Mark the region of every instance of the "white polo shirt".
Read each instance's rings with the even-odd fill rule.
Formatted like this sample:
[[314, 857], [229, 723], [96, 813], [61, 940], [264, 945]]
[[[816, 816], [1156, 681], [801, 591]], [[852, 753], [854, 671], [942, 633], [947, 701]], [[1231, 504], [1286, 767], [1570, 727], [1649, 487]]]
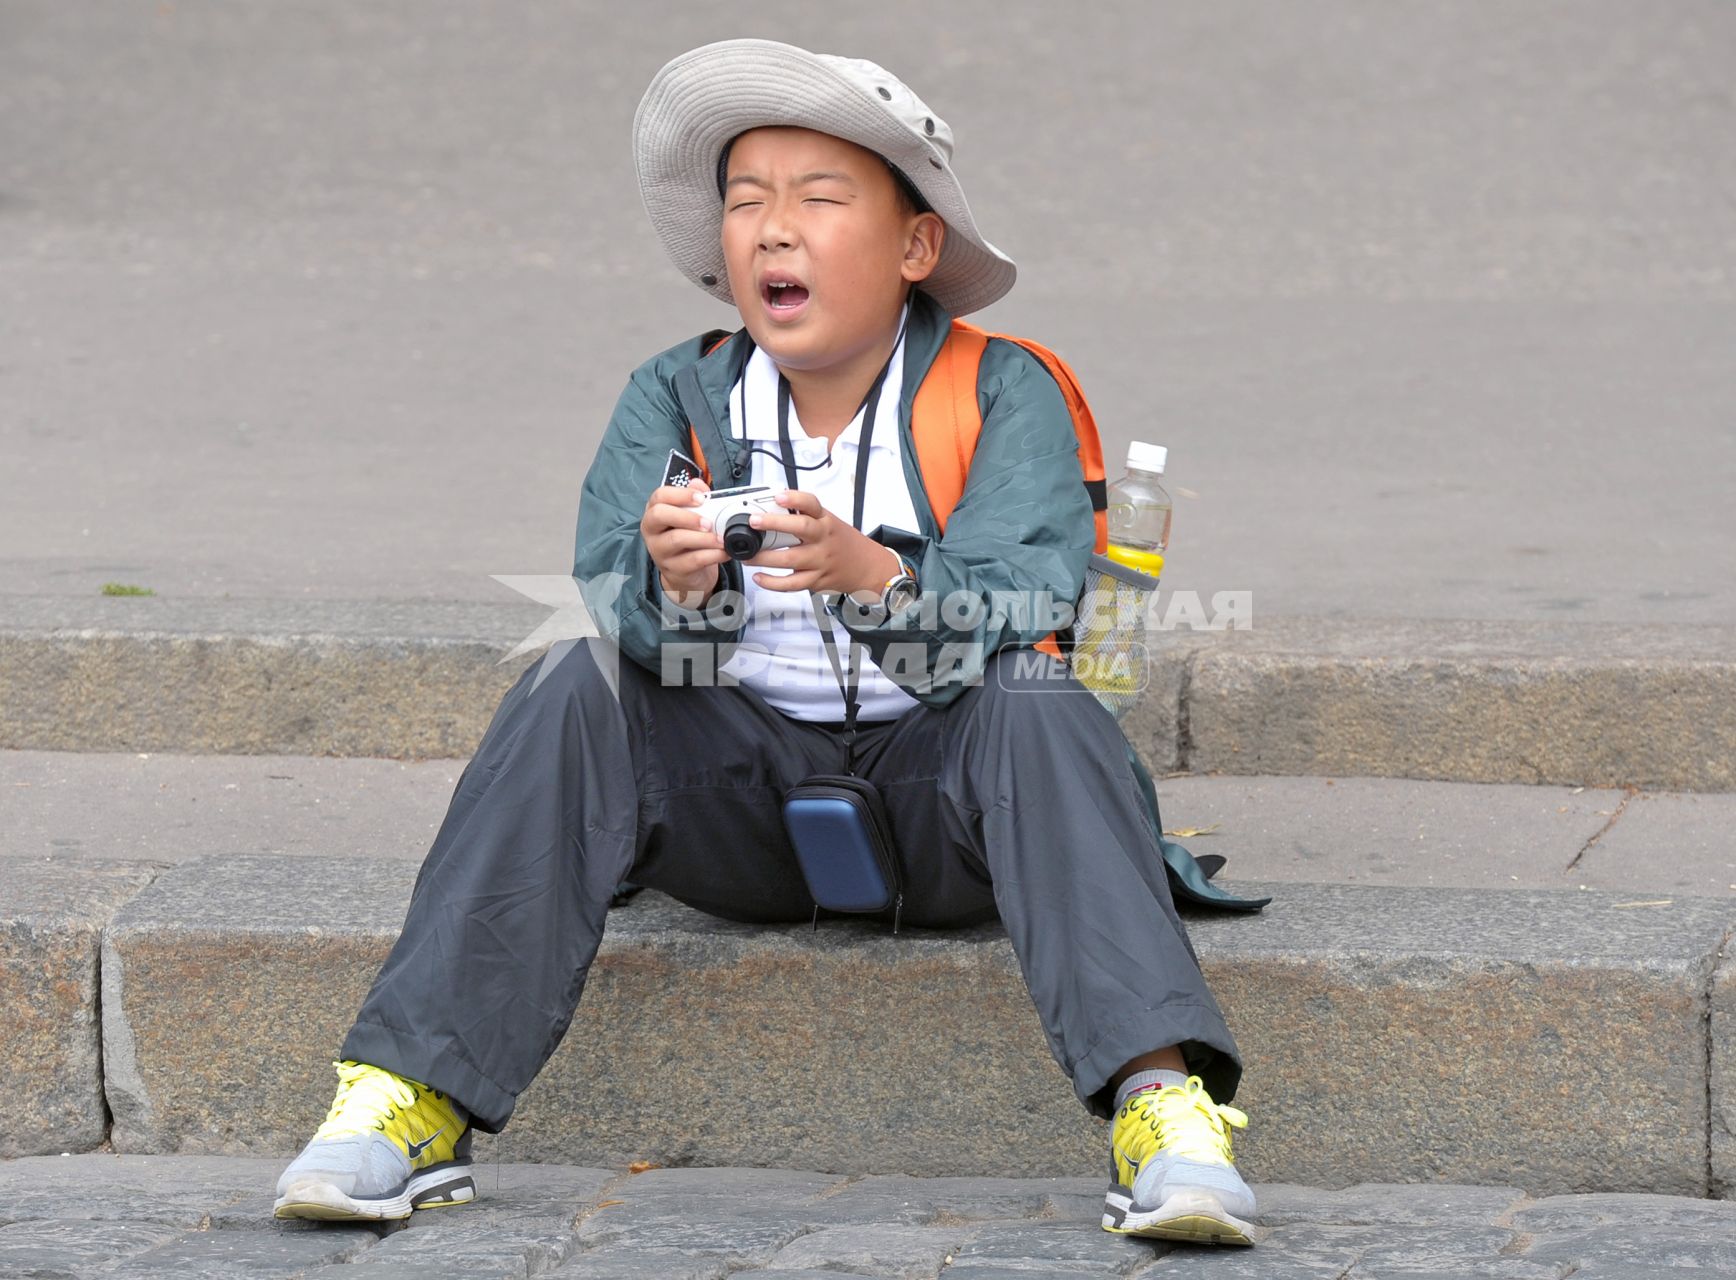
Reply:
[[[766, 590], [752, 580], [756, 571], [783, 577], [793, 571], [783, 568], [758, 569], [742, 565], [748, 615], [740, 646], [719, 669], [753, 690], [778, 711], [800, 720], [842, 721], [845, 717], [844, 701], [814, 615], [812, 592]], [[881, 390], [870, 447], [861, 528], [866, 533], [883, 524], [915, 532], [916, 512], [902, 468], [898, 410], [903, 380], [904, 339], [900, 338]], [[731, 394], [731, 434], [753, 445], [749, 483], [780, 489], [786, 486], [777, 422], [779, 371], [771, 357], [757, 345]], [[831, 445], [830, 465], [797, 472], [797, 489], [817, 495], [823, 508], [849, 523], [853, 514], [854, 486], [864, 412], [860, 411]], [[860, 721], [895, 719], [918, 701], [881, 673], [865, 647], [858, 647]], [[801, 425], [792, 399], [788, 421], [796, 466], [805, 467], [825, 461], [829, 449], [823, 437], [811, 437]], [[826, 614], [848, 680], [851, 642], [847, 630]], [[910, 309], [907, 301], [900, 329]]]

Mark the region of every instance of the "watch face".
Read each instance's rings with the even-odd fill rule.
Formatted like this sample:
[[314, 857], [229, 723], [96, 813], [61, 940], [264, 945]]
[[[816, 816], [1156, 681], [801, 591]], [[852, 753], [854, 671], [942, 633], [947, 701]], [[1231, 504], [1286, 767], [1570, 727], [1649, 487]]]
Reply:
[[897, 613], [915, 602], [918, 596], [918, 591], [914, 582], [908, 578], [893, 583], [887, 591], [887, 609], [889, 613]]

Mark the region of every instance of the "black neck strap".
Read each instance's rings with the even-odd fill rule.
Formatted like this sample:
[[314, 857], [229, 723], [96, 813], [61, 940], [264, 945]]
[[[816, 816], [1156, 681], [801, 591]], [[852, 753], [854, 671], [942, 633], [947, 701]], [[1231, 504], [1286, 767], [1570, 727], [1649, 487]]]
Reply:
[[[816, 620], [845, 704], [845, 725], [842, 736], [846, 751], [846, 773], [852, 773], [856, 718], [859, 710], [857, 695], [860, 668], [859, 645], [852, 640], [850, 648], [850, 667], [847, 682], [837, 648], [830, 619], [824, 614], [818, 594], [810, 592], [810, 597]], [[881, 391], [903, 340], [904, 330], [902, 325], [891, 353], [856, 411], [863, 419], [859, 440], [853, 498], [853, 527], [861, 530], [872, 437]], [[789, 489], [799, 488], [789, 421], [791, 390], [788, 380], [780, 370], [778, 409], [779, 442]]]

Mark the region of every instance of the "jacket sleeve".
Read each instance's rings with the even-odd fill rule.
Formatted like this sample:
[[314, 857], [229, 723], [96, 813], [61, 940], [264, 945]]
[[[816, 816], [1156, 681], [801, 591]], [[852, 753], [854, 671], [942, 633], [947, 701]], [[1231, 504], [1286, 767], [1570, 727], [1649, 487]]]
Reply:
[[[700, 670], [712, 671], [727, 660], [742, 632], [742, 619], [716, 610], [688, 610], [666, 599], [640, 529], [646, 501], [662, 481], [670, 448], [691, 452], [686, 420], [669, 382], [674, 371], [702, 355], [698, 338], [657, 356], [633, 372], [617, 403], [583, 485], [577, 520], [573, 574], [587, 611], [602, 634], [640, 665], [673, 683], [693, 683]], [[740, 565], [728, 560], [719, 591], [742, 592]]]
[[1018, 344], [992, 339], [985, 351], [977, 385], [983, 425], [962, 493], [940, 540], [882, 524], [868, 535], [913, 562], [921, 592], [920, 601], [886, 622], [871, 625], [844, 597], [836, 615], [887, 676], [924, 704], [943, 706], [980, 678], [990, 656], [1005, 646], [1028, 647], [1070, 619], [1095, 542], [1094, 517], [1079, 458], [1076, 430], [1057, 383], [1040, 361]]

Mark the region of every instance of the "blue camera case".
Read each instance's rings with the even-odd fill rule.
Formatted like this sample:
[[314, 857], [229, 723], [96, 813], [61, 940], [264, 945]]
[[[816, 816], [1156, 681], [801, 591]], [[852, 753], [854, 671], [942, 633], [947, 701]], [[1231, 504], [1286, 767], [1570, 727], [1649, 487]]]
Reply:
[[902, 904], [902, 886], [889, 823], [878, 789], [864, 779], [847, 775], [822, 775], [806, 779], [787, 793], [782, 807], [785, 827], [810, 893], [818, 908], [836, 912], [875, 913], [893, 909], [895, 933]]

